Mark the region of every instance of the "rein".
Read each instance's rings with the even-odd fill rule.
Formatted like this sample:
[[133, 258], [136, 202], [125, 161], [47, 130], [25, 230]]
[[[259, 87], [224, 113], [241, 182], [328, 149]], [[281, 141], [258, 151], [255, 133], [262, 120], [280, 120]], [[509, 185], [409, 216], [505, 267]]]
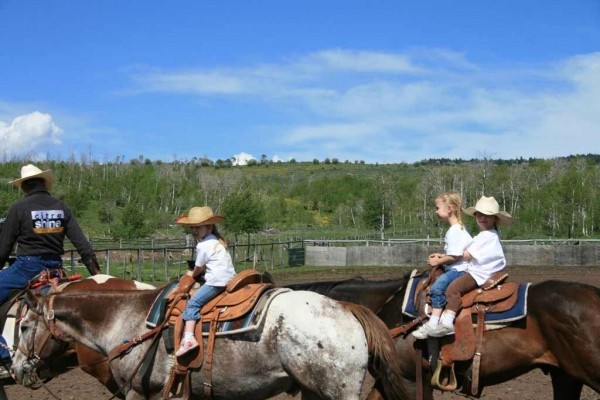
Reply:
[[[53, 293], [39, 301], [35, 312], [37, 317], [33, 326], [33, 332], [32, 339], [30, 344], [24, 344], [20, 341], [18, 347], [21, 352], [26, 355], [28, 361], [32, 362], [29, 374], [35, 373], [35, 369], [44, 364], [40, 355], [51, 337], [61, 342], [64, 342], [62, 333], [57, 327], [55, 322], [54, 301], [56, 293]], [[168, 315], [170, 315], [176, 304], [178, 299], [184, 294], [179, 294], [172, 302], [167, 312], [167, 316], [163, 323], [148, 331], [141, 335], [137, 336], [131, 340], [117, 346], [110, 351], [107, 357], [109, 363], [115, 359], [126, 354], [135, 346], [151, 338], [153, 343], [160, 338], [160, 332], [165, 329], [169, 321]], [[114, 399], [118, 394], [123, 392], [125, 388], [129, 386], [153, 347], [151, 344], [141, 358], [138, 364], [131, 375], [108, 400]], [[40, 341], [36, 344], [36, 337], [38, 326], [41, 319], [46, 329]], [[55, 399], [59, 399], [42, 381], [41, 384]], [[44, 312], [44, 302], [48, 303], [46, 312]], [[89, 365], [93, 365], [107, 361], [103, 360]], [[39, 348], [36, 354], [36, 348]]]
[[[54, 323], [54, 313], [48, 313], [44, 315], [43, 310], [43, 302], [38, 303], [35, 311], [37, 316], [33, 328], [33, 333], [31, 343], [28, 345], [19, 340], [17, 347], [19, 351], [26, 355], [30, 370], [28, 372], [29, 375], [34, 375], [42, 387], [55, 399], [60, 400], [60, 398], [46, 386], [44, 381], [39, 379], [35, 370], [44, 364], [40, 356], [50, 338], [54, 338], [60, 340], [61, 334], [56, 327]], [[36, 335], [40, 319], [42, 320], [46, 328], [44, 335], [42, 337], [41, 344], [38, 351], [40, 355], [36, 354]], [[54, 295], [50, 296], [49, 304], [53, 303]]]
[[178, 301], [187, 295], [186, 293], [178, 292], [171, 301], [171, 304], [167, 310], [163, 321], [161, 324], [146, 332], [142, 335], [139, 335], [127, 342], [120, 344], [111, 350], [108, 355], [108, 360], [109, 364], [116, 358], [128, 353], [132, 347], [136, 346], [152, 337], [152, 341], [136, 366], [131, 375], [115, 393], [109, 400], [113, 399], [127, 386], [131, 387], [131, 382], [143, 364], [146, 358], [155, 347], [154, 345], [156, 341], [160, 339], [160, 332], [168, 326], [169, 318]]
[[[395, 338], [401, 335], [404, 335], [415, 327], [423, 322], [429, 318], [425, 315], [421, 315], [409, 322], [401, 325], [401, 326], [389, 329], [390, 335]], [[399, 286], [387, 299], [375, 313], [378, 317], [381, 311], [400, 293], [404, 290], [409, 290], [406, 286], [408, 283], [408, 281]]]

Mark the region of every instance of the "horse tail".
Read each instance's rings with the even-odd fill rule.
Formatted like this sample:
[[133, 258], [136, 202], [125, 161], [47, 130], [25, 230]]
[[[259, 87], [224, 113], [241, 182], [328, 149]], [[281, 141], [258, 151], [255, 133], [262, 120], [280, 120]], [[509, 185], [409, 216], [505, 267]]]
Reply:
[[385, 394], [385, 399], [406, 399], [410, 398], [409, 391], [405, 385], [406, 380], [401, 373], [400, 361], [395, 349], [394, 341], [390, 334], [387, 326], [369, 309], [360, 305], [343, 301], [339, 301], [340, 304], [354, 315], [363, 327], [367, 339], [369, 356], [369, 371], [373, 377], [377, 380], [376, 386], [381, 386]]

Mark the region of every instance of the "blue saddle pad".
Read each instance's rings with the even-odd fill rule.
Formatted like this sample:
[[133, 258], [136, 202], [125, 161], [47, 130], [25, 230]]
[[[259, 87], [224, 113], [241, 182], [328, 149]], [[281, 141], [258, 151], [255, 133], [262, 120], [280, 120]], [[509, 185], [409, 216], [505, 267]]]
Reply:
[[148, 314], [146, 320], [146, 324], [150, 327], [155, 327], [164, 321], [165, 312], [166, 308], [166, 297], [174, 287], [175, 287], [179, 284], [179, 280], [173, 280], [167, 284], [158, 296], [154, 302], [151, 309]]
[[[485, 322], [491, 324], [504, 324], [524, 318], [527, 314], [527, 296], [530, 283], [520, 283], [518, 291], [519, 291], [517, 301], [514, 307], [504, 312], [487, 312], [485, 315]], [[403, 302], [402, 309], [402, 313], [415, 319], [419, 313], [414, 302], [415, 294], [420, 282], [429, 276], [425, 273], [417, 275], [415, 270], [414, 270], [407, 284], [407, 288]]]

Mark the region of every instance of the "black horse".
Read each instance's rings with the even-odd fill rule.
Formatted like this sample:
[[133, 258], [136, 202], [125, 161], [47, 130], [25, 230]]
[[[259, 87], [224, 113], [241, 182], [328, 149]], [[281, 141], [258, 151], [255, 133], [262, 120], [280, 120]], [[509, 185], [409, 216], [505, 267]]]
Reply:
[[[600, 337], [600, 289], [589, 285], [564, 281], [551, 280], [530, 285], [527, 301], [527, 316], [502, 329], [486, 331], [484, 338], [479, 380], [480, 388], [508, 381], [537, 368], [550, 375], [555, 400], [568, 400], [579, 399], [584, 384], [600, 394]], [[336, 299], [358, 303], [372, 309], [392, 329], [410, 323], [411, 319], [400, 312], [409, 279], [408, 274], [400, 278], [380, 281], [355, 278], [346, 280], [295, 284], [286, 286], [295, 290], [311, 290]], [[401, 360], [403, 374], [408, 379], [416, 382], [415, 348], [426, 350], [425, 341], [417, 341], [409, 334], [396, 337], [396, 348]], [[428, 362], [424, 357], [421, 361], [422, 366], [424, 399], [433, 399], [433, 390], [430, 384], [431, 373]], [[464, 361], [454, 364], [459, 387], [467, 384], [471, 362]], [[368, 399], [384, 398], [378, 394], [378, 383]], [[416, 396], [417, 391], [416, 384], [414, 390]]]

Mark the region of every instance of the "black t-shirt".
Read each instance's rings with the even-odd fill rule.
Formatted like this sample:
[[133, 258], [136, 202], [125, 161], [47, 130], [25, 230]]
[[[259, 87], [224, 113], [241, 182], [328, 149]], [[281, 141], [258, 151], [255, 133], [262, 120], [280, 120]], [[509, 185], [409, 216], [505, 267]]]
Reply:
[[64, 251], [64, 239], [66, 235], [83, 258], [94, 256], [93, 249], [80, 227], [76, 218], [65, 203], [54, 197], [44, 189], [40, 188], [32, 191], [23, 198], [12, 205], [9, 210], [0, 234], [0, 267], [5, 264], [16, 242], [17, 245], [16, 256], [29, 255], [62, 255]]

